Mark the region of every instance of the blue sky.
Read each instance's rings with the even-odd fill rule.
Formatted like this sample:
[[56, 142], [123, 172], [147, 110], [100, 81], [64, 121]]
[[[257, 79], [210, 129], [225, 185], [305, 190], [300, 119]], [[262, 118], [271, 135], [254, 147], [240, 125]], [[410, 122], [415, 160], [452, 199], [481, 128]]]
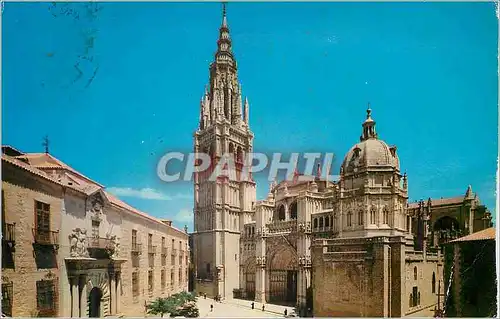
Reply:
[[[408, 173], [411, 199], [463, 195], [469, 183], [487, 206], [494, 212], [497, 157], [497, 46], [498, 28], [494, 3], [228, 3], [228, 19], [243, 92], [250, 100], [250, 124], [255, 136], [255, 151], [334, 152], [339, 158], [334, 164], [336, 172], [344, 155], [359, 138], [367, 103], [371, 103], [379, 137], [397, 146], [402, 170]], [[42, 137], [48, 133], [51, 142], [50, 151], [53, 155], [114, 191], [125, 201], [155, 216], [174, 219], [175, 225], [192, 227], [192, 186], [189, 182], [163, 183], [156, 175], [156, 165], [162, 155], [170, 151], [192, 151], [193, 133], [198, 124], [199, 102], [208, 78], [208, 65], [212, 61], [221, 20], [221, 5], [217, 3], [105, 3], [94, 17], [87, 15], [83, 4], [65, 6], [61, 3], [51, 9], [49, 3], [6, 3], [2, 21], [2, 142], [26, 152], [42, 152]], [[267, 195], [268, 181], [258, 180], [258, 199]], [[80, 56], [92, 57], [92, 61], [83, 60]]]

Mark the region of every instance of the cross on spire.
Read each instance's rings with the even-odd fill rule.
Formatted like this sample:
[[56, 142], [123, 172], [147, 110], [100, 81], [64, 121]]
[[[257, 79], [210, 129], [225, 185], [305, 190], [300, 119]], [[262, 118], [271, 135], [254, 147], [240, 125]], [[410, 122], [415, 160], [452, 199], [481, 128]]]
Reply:
[[46, 135], [43, 139], [42, 147], [43, 146], [45, 150], [46, 155], [47, 154], [49, 153], [49, 142], [48, 135]]

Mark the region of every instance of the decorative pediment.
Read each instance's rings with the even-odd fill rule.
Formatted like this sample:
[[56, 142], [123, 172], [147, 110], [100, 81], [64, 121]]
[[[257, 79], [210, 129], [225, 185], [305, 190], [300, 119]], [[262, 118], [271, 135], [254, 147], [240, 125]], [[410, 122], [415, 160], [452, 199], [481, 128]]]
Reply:
[[92, 219], [93, 220], [100, 221], [102, 220], [102, 216], [105, 203], [106, 202], [105, 197], [102, 193], [102, 191], [99, 191], [93, 195], [89, 197], [88, 202], [88, 210]]

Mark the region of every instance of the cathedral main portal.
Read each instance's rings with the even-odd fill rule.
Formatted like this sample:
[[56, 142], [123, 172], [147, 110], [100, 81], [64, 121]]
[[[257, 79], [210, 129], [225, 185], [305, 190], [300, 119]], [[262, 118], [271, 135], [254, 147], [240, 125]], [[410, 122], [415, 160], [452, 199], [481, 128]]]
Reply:
[[287, 305], [295, 305], [297, 300], [297, 270], [272, 270], [269, 275], [270, 283], [269, 299], [270, 303], [280, 304]]

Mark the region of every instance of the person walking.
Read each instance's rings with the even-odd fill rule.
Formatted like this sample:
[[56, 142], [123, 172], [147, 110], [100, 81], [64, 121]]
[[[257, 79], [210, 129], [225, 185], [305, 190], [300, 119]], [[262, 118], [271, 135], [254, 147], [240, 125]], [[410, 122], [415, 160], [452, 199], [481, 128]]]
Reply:
[[213, 312], [213, 304], [211, 304], [210, 307], [211, 310], [209, 311]]
[[286, 318], [287, 314], [287, 309], [285, 309], [284, 311], [284, 315]]

